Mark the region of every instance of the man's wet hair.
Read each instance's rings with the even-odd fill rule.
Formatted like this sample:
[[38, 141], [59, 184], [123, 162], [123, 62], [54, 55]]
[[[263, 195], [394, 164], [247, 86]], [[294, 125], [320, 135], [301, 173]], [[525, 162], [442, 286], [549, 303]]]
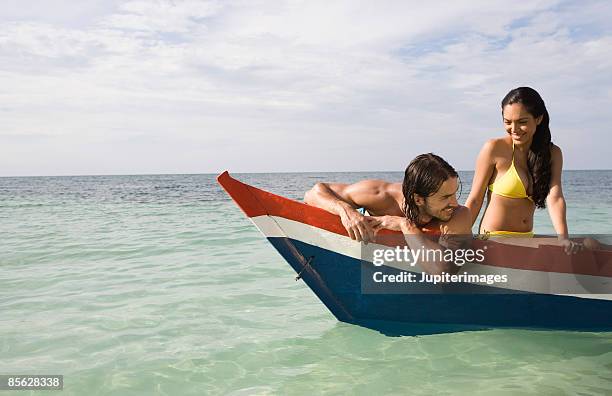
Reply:
[[422, 154], [413, 159], [406, 169], [402, 187], [404, 198], [404, 215], [414, 224], [419, 226], [419, 209], [415, 202], [414, 195], [417, 194], [425, 198], [435, 194], [446, 180], [452, 177], [458, 177], [456, 170], [441, 157], [432, 153]]

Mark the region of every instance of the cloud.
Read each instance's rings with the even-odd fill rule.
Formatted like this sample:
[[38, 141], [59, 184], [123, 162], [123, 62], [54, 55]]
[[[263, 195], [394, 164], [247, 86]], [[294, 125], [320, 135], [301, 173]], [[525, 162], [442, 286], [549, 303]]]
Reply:
[[[564, 148], [566, 168], [612, 167], [601, 141], [610, 122], [607, 110], [612, 103], [612, 57], [609, 52], [612, 36], [608, 22], [612, 9], [606, 2], [533, 1], [520, 3], [509, 9], [507, 2], [433, 3], [412, 2], [296, 1], [160, 1], [84, 2], [68, 17], [60, 17], [70, 6], [59, 0], [28, 11], [8, 6], [0, 15], [0, 72], [0, 122], [8, 135], [54, 136], [66, 157], [71, 151], [89, 154], [97, 163], [76, 155], [56, 166], [55, 156], [45, 145], [26, 140], [43, 166], [40, 171], [22, 165], [23, 141], [1, 139], [1, 174], [58, 173], [214, 172], [226, 168], [238, 171], [307, 170], [395, 170], [403, 168], [412, 155], [433, 150], [445, 156], [459, 169], [470, 169], [482, 142], [502, 133], [499, 117], [499, 101], [510, 88], [529, 84], [541, 92], [550, 109], [554, 140]], [[125, 153], [108, 164], [102, 162], [115, 152]], [[166, 170], [159, 168], [159, 156], [164, 154]], [[576, 142], [577, 132], [591, 138]]]
[[180, 2], [156, 1], [129, 1], [120, 6], [118, 12], [104, 19], [101, 24], [112, 28], [133, 31], [143, 31], [157, 34], [170, 32], [179, 33], [185, 33], [201, 29], [201, 25], [205, 22], [208, 17], [214, 16], [221, 7], [219, 2], [213, 1], [205, 1], [189, 0]]

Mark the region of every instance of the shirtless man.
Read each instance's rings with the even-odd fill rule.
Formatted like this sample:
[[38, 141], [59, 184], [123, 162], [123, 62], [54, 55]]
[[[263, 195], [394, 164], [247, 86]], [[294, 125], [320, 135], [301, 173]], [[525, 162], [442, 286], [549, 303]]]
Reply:
[[[417, 249], [423, 246], [428, 249], [444, 249], [451, 246], [446, 242], [434, 241], [425, 237], [423, 231], [437, 231], [444, 236], [451, 234], [464, 235], [471, 235], [471, 216], [468, 208], [458, 205], [456, 194], [458, 187], [458, 174], [448, 163], [439, 156], [430, 153], [417, 156], [408, 166], [402, 183], [391, 183], [380, 180], [365, 180], [353, 184], [329, 183], [318, 183], [304, 195], [304, 199], [307, 204], [319, 207], [340, 216], [343, 225], [352, 239], [366, 242], [373, 241], [376, 233], [381, 229], [400, 230], [405, 236], [410, 249]], [[459, 267], [449, 262], [442, 262], [419, 263], [428, 273], [439, 274], [443, 272], [455, 273]], [[365, 208], [371, 216], [365, 216], [358, 212], [358, 208]]]

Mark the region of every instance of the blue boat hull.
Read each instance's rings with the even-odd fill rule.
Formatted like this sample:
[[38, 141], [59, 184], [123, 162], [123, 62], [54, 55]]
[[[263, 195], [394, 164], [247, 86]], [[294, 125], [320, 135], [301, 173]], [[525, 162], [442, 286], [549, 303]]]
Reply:
[[612, 301], [568, 296], [510, 291], [493, 287], [467, 284], [465, 290], [457, 289], [437, 288], [428, 293], [411, 293], [406, 290], [407, 284], [398, 284], [396, 290], [387, 287], [379, 292], [362, 292], [362, 280], [371, 277], [374, 271], [381, 271], [386, 274], [398, 274], [400, 270], [390, 267], [376, 267], [371, 263], [363, 261], [293, 239], [282, 237], [268, 237], [269, 241], [307, 284], [338, 320], [371, 328], [387, 334], [429, 334], [454, 331], [479, 330], [494, 327], [557, 329], [589, 331], [612, 331]]

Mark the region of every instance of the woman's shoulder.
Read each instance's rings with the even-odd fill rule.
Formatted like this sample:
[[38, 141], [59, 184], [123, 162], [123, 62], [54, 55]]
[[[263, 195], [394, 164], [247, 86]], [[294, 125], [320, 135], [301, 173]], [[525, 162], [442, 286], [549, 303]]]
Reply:
[[561, 148], [553, 143], [551, 143], [551, 148], [550, 146], [551, 152], [551, 160], [555, 161], [560, 160], [562, 160], [562, 153]]
[[482, 147], [482, 151], [491, 155], [496, 156], [501, 155], [510, 149], [511, 151], [512, 146], [511, 137], [502, 137], [500, 138], [492, 138], [486, 141]]
[[485, 146], [489, 145], [494, 147], [501, 146], [507, 146], [512, 144], [511, 138], [508, 136], [503, 136], [505, 137], [492, 138], [488, 139], [484, 144]]
[[560, 147], [551, 142], [550, 145], [551, 150], [551, 154], [556, 155], [554, 154], [560, 155], [562, 152]]

